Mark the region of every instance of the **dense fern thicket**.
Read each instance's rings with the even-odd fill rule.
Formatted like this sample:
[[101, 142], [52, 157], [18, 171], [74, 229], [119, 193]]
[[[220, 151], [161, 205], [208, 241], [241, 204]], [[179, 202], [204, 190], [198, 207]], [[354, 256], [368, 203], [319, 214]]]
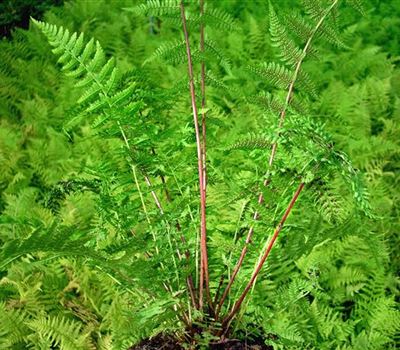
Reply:
[[[33, 21], [29, 31], [15, 30], [12, 40], [0, 43], [0, 349], [127, 349], [141, 340], [163, 332], [185, 339], [186, 319], [194, 320], [199, 329], [209, 322], [189, 300], [185, 280], [190, 273], [197, 285], [199, 222], [196, 147], [189, 99], [186, 60], [180, 24], [164, 4], [176, 2], [89, 1], [71, 1], [46, 13], [45, 23]], [[318, 7], [331, 1], [245, 1], [222, 0], [208, 2], [205, 53], [198, 48], [197, 2], [188, 3], [188, 26], [192, 36], [194, 67], [206, 61], [206, 107], [199, 112], [207, 112], [207, 201], [210, 287], [213, 296], [226, 269], [225, 285], [235, 266], [250, 226], [255, 228], [246, 258], [221, 312], [227, 313], [246, 284], [272, 230], [277, 225], [300, 180], [306, 186], [255, 285], [231, 326], [235, 338], [257, 338], [276, 349], [395, 349], [400, 341], [400, 313], [398, 309], [399, 233], [400, 104], [399, 35], [399, 4], [395, 1], [345, 1], [329, 16], [329, 24], [308, 53], [285, 124], [278, 134], [276, 111], [282, 109], [288, 73], [300, 58], [291, 45], [302, 45], [310, 30], [304, 18], [318, 18]], [[272, 175], [274, 180], [269, 188], [262, 187], [271, 144], [280, 140]], [[212, 331], [198, 335], [197, 344], [205, 348], [217, 337]], [[265, 206], [256, 201], [261, 190]], [[195, 75], [196, 86], [200, 84], [200, 75]], [[253, 221], [254, 210], [261, 218]]]

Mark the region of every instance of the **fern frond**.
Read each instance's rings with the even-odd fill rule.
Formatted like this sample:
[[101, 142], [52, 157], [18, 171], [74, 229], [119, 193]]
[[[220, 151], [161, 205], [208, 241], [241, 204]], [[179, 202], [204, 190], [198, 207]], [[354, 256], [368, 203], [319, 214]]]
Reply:
[[346, 3], [350, 6], [354, 8], [356, 10], [361, 14], [364, 16], [366, 15], [366, 11], [363, 2], [363, 0], [346, 0]]
[[315, 194], [315, 201], [319, 208], [323, 217], [330, 223], [334, 224], [343, 222], [348, 214], [348, 204], [344, 198], [331, 189], [327, 188], [322, 188], [322, 190], [318, 190]]
[[251, 96], [246, 99], [250, 102], [248, 103], [253, 103], [270, 112], [274, 114], [275, 115], [279, 115], [284, 107], [284, 104], [280, 99], [273, 95], [269, 93], [267, 93], [263, 92], [256, 96]]
[[265, 33], [263, 28], [253, 16], [251, 16], [249, 20], [249, 34], [248, 34], [251, 51], [251, 56], [255, 58], [258, 58], [260, 54], [262, 54], [264, 50], [266, 42], [265, 37]]
[[[339, 38], [337, 26], [336, 11], [336, 7], [329, 12], [330, 19], [329, 21], [329, 16], [324, 22], [318, 29], [319, 30], [315, 33], [316, 37], [320, 37], [325, 39], [332, 44], [338, 47], [343, 48], [348, 48], [344, 42]], [[326, 15], [326, 9], [322, 6], [320, 2], [316, 0], [303, 0], [306, 12], [315, 22]]]
[[370, 196], [368, 190], [364, 184], [363, 178], [361, 173], [354, 169], [351, 163], [348, 159], [347, 156], [340, 152], [334, 152], [333, 157], [333, 161], [337, 163], [337, 167], [341, 170], [341, 175], [350, 183], [353, 193], [354, 198], [359, 207], [364, 213], [366, 216], [373, 217], [371, 210], [370, 202], [369, 198]]
[[249, 66], [247, 67], [250, 71], [259, 76], [268, 80], [268, 82], [280, 88], [284, 89], [289, 86], [292, 79], [293, 73], [283, 66], [274, 62], [270, 63], [261, 65], [257, 67], [253, 66]]
[[318, 37], [326, 39], [328, 42], [335, 46], [339, 48], [348, 49], [348, 47], [340, 38], [338, 34], [336, 29], [329, 25], [322, 25], [316, 34]]
[[137, 108], [140, 104], [141, 103], [137, 104], [136, 103], [128, 105], [129, 106], [124, 106], [125, 101], [128, 101], [129, 97], [133, 96], [134, 90], [135, 92], [136, 85], [135, 83], [131, 83], [131, 84], [117, 92], [109, 97], [109, 102], [108, 102], [111, 108], [112, 107], [123, 106], [129, 110], [130, 111], [131, 111]]
[[228, 30], [235, 30], [237, 25], [237, 24], [234, 18], [228, 13], [220, 9], [215, 8], [207, 7], [204, 12], [203, 18], [199, 20], [203, 20], [206, 25], [210, 25], [211, 27], [215, 27], [219, 29]]
[[308, 294], [309, 294], [312, 289], [312, 284], [308, 281], [300, 278], [296, 278], [290, 282], [287, 286], [281, 287], [276, 291], [276, 301], [278, 304], [280, 309], [284, 310], [296, 304], [299, 300], [303, 298]]
[[313, 33], [313, 29], [312, 25], [305, 20], [303, 16], [296, 12], [294, 12], [287, 15], [285, 17], [285, 22], [290, 30], [290, 32], [295, 34], [299, 39], [305, 42], [312, 34]]
[[[269, 63], [265, 63], [260, 66], [248, 66], [247, 68], [252, 72], [262, 78], [266, 79], [268, 83], [276, 86], [282, 89], [287, 89], [291, 83], [293, 79], [293, 72], [288, 69], [282, 65], [274, 62]], [[300, 71], [297, 78], [297, 84], [303, 93], [307, 93], [313, 95], [311, 96], [316, 96], [316, 88], [312, 80], [306, 72]]]
[[279, 56], [283, 62], [293, 66], [297, 64], [302, 58], [304, 54], [301, 49], [299, 49], [292, 39], [288, 35], [284, 26], [282, 26], [275, 12], [274, 8], [270, 4], [270, 29], [271, 39], [272, 45], [279, 49]]
[[80, 349], [85, 350], [88, 348], [87, 343], [88, 333], [82, 333], [81, 328], [81, 324], [72, 320], [69, 320], [64, 317], [41, 317], [28, 322], [26, 323], [31, 329], [42, 337], [66, 350], [76, 350]]
[[54, 230], [50, 235], [48, 232], [39, 232], [37, 229], [31, 236], [24, 240], [18, 239], [7, 241], [2, 247], [0, 254], [0, 270], [1, 270], [14, 260], [26, 254], [30, 254], [40, 252], [52, 253], [58, 255], [69, 255], [83, 256], [87, 254], [88, 258], [91, 254], [88, 250], [84, 248], [84, 244], [89, 240], [89, 238], [74, 240], [69, 236], [67, 232], [62, 232]]
[[110, 333], [104, 335], [100, 335], [98, 342], [99, 350], [114, 350], [115, 348], [113, 345], [113, 337]]
[[237, 90], [231, 87], [226, 85], [223, 81], [217, 78], [211, 71], [207, 71], [206, 74], [205, 79], [206, 77], [206, 81], [210, 86], [214, 86], [220, 88], [221, 88], [227, 91], [237, 91]]
[[228, 146], [228, 150], [241, 149], [263, 149], [270, 148], [272, 143], [271, 140], [264, 136], [260, 136], [254, 135], [242, 140], [235, 143], [229, 147]]
[[317, 88], [313, 80], [309, 74], [303, 70], [300, 70], [296, 82], [297, 82], [299, 87], [306, 93], [307, 93], [313, 97], [313, 98], [317, 98], [318, 95]]
[[[248, 97], [247, 99], [250, 103], [255, 104], [268, 111], [275, 115], [279, 115], [284, 108], [285, 104], [282, 98], [267, 92], [262, 92], [257, 95]], [[303, 98], [300, 100], [295, 97], [291, 100], [291, 104], [286, 108], [291, 112], [295, 114], [302, 115], [307, 114], [308, 109]]]
[[217, 44], [212, 40], [206, 40], [204, 43], [206, 51], [207, 51], [214, 55], [219, 61], [222, 67], [224, 67], [226, 71], [230, 72], [231, 63], [230, 59], [224, 55], [224, 53], [219, 49]]
[[140, 15], [148, 15], [159, 16], [175, 14], [179, 14], [179, 8], [180, 0], [148, 0], [145, 4], [141, 4], [135, 7], [129, 8], [124, 8], [124, 10]]
[[371, 209], [370, 202], [370, 195], [368, 190], [364, 183], [362, 176], [362, 174], [360, 173], [355, 172], [354, 174], [353, 172], [352, 183], [351, 182], [354, 195], [354, 197], [356, 201], [365, 214], [366, 215], [372, 218], [373, 216]]
[[27, 312], [19, 309], [13, 310], [8, 310], [4, 302], [0, 302], [0, 322], [1, 326], [0, 333], [0, 348], [8, 349], [9, 348], [13, 348], [13, 346], [23, 342], [26, 337], [30, 332], [29, 328], [25, 325], [28, 318]]
[[48, 39], [50, 44], [54, 47], [53, 52], [57, 55], [61, 55], [57, 62], [62, 63], [62, 69], [66, 75], [75, 78], [79, 78], [79, 82], [75, 85], [85, 90], [84, 91], [77, 102], [85, 107], [85, 113], [94, 112], [100, 109], [113, 106], [117, 104], [123, 106], [129, 102], [135, 86], [132, 83], [121, 92], [114, 94], [116, 87], [120, 85], [121, 75], [113, 58], [107, 59], [103, 50], [99, 42], [92, 39], [85, 45], [83, 34], [78, 37], [76, 33], [70, 34], [68, 30], [57, 26], [32, 19], [33, 23], [43, 32]]
[[325, 12], [324, 8], [321, 4], [321, 0], [302, 0], [303, 5], [307, 14], [314, 20], [318, 20], [324, 16], [324, 12]]
[[145, 60], [143, 64], [154, 61], [155, 59], [160, 58], [168, 61], [174, 64], [178, 64], [186, 61], [185, 41], [172, 41], [174, 42], [165, 43], [160, 46], [156, 50], [149, 58]]

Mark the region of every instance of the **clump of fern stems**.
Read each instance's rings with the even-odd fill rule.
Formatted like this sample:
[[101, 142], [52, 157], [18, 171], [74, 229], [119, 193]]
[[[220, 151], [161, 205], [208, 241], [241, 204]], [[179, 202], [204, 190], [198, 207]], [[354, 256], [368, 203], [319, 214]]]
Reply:
[[[305, 181], [301, 180], [259, 261], [256, 265], [247, 284], [237, 299], [233, 301], [233, 307], [225, 315], [221, 314], [221, 310], [244, 260], [254, 232], [254, 226], [250, 227], [239, 259], [221, 296], [216, 295], [213, 301], [210, 295], [207, 246], [207, 222], [206, 209], [207, 193], [206, 189], [207, 167], [206, 147], [205, 84], [205, 62], [201, 61], [201, 107], [202, 113], [201, 124], [197, 106], [191, 50], [184, 4], [181, 0], [180, 5], [181, 18], [186, 48], [190, 93], [196, 140], [198, 168], [200, 212], [200, 259], [199, 270], [200, 280], [198, 290], [198, 301], [193, 297], [195, 293], [190, 293], [193, 303], [201, 312], [203, 309], [205, 292], [208, 309], [208, 319], [212, 319], [217, 323], [220, 319], [221, 327], [216, 331], [212, 331], [223, 340], [229, 331], [230, 324], [240, 310], [243, 302], [252, 288], [278, 237], [283, 228], [285, 223], [305, 186]], [[316, 34], [326, 18], [337, 5], [339, 0], [334, 0], [330, 6], [323, 13], [315, 26], [311, 31], [302, 51], [297, 60], [293, 62], [295, 68], [288, 87], [284, 105], [279, 113], [278, 124], [278, 133], [283, 127], [287, 110], [292, 100], [295, 86], [304, 60], [307, 55]], [[268, 164], [268, 168], [272, 167], [277, 152], [278, 140], [272, 143]], [[200, 28], [200, 50], [204, 52], [204, 25], [201, 21]], [[268, 186], [272, 180], [269, 170], [265, 176], [264, 186]], [[204, 0], [200, 0], [200, 19], [204, 12]], [[262, 204], [264, 200], [263, 194], [261, 192], [258, 197], [258, 203]], [[253, 219], [258, 220], [260, 216], [256, 210]]]
[[[302, 178], [299, 184], [260, 259], [253, 271], [247, 284], [237, 299], [233, 301], [233, 306], [226, 314], [222, 314], [222, 308], [244, 260], [255, 229], [251, 226], [248, 233], [238, 261], [221, 296], [218, 295], [223, 282], [222, 278], [213, 300], [210, 291], [209, 268], [207, 248], [207, 216], [206, 212], [207, 194], [207, 184], [206, 127], [205, 62], [201, 60], [201, 80], [200, 84], [201, 90], [201, 104], [198, 103], [196, 96], [194, 71], [184, 3], [181, 1], [179, 5], [180, 9], [182, 27], [185, 41], [191, 103], [196, 141], [198, 170], [198, 178], [200, 217], [200, 260], [198, 273], [200, 277], [197, 290], [193, 291], [193, 285], [188, 283], [192, 304], [201, 312], [207, 314], [206, 319], [212, 320], [208, 330], [222, 339], [227, 336], [232, 321], [240, 310], [243, 302], [254, 285], [258, 276], [301, 193], [306, 185]], [[296, 83], [304, 60], [309, 52], [313, 40], [326, 18], [337, 6], [339, 0], [334, 0], [330, 6], [320, 14], [320, 18], [310, 32], [304, 47], [296, 59], [292, 62], [295, 68], [288, 84], [286, 96], [283, 106], [279, 113], [278, 124], [278, 131], [283, 128], [286, 114], [292, 100]], [[204, 0], [200, 0], [200, 52], [204, 52], [204, 23], [201, 18], [204, 14]], [[278, 141], [273, 141], [267, 166], [271, 169], [277, 152]], [[272, 181], [269, 169], [264, 179], [264, 186], [268, 186]], [[258, 197], [258, 204], [262, 204], [264, 200], [263, 194], [261, 192]], [[253, 216], [253, 220], [259, 220], [260, 214], [256, 211]], [[197, 105], [201, 105], [201, 120], [199, 114]], [[214, 330], [213, 327], [219, 321], [221, 325]], [[203, 309], [206, 303], [206, 310]]]

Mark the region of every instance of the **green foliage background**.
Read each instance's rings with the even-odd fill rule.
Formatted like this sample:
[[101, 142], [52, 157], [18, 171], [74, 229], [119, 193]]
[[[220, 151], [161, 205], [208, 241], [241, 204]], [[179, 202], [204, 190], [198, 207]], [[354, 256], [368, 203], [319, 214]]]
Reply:
[[[45, 20], [99, 41], [107, 57], [114, 56], [121, 73], [121, 84], [136, 81], [134, 94], [141, 101], [128, 106], [136, 112], [110, 116], [87, 116], [76, 103], [82, 93], [61, 71], [46, 39], [37, 28], [15, 31], [12, 40], [0, 42], [0, 349], [125, 349], [142, 339], [163, 331], [179, 333], [183, 328], [171, 306], [186, 302], [181, 289], [187, 268], [175, 256], [175, 245], [184, 248], [174, 227], [165, 224], [179, 220], [189, 245], [196, 242], [197, 207], [195, 146], [186, 81], [186, 69], [180, 56], [164, 57], [160, 45], [182, 39], [181, 33], [173, 24], [122, 10], [132, 6], [132, 1], [70, 1], [46, 13]], [[357, 209], [341, 177], [309, 179], [319, 185], [306, 191], [269, 259], [235, 329], [238, 337], [261, 337], [275, 349], [395, 349], [399, 342], [400, 315], [398, 308], [399, 234], [400, 102], [399, 37], [400, 5], [395, 1], [370, 0], [365, 3], [365, 17], [346, 6], [340, 18], [344, 48], [323, 44], [319, 48], [319, 59], [306, 62], [305, 67], [315, 84], [317, 96], [308, 107], [307, 113], [313, 121], [323, 124], [339, 150], [345, 152], [362, 175], [367, 188], [372, 214], [368, 217]], [[209, 135], [208, 144], [209, 169], [210, 271], [214, 290], [225, 267], [233, 267], [251, 219], [259, 183], [265, 170], [265, 149], [226, 151], [230, 146], [247, 135], [267, 134], [276, 122], [255, 103], [242, 103], [243, 99], [272, 88], [269, 83], [253, 76], [246, 67], [270, 61], [276, 54], [268, 30], [268, 1], [212, 1], [235, 18], [234, 29], [206, 33], [221, 49], [208, 67], [212, 70], [207, 90]], [[141, 178], [140, 183], [148, 213], [144, 216], [142, 203], [131, 173], [132, 163], [154, 179], [153, 188], [161, 194], [168, 188], [173, 201], [166, 204], [165, 219], [160, 220], [149, 190]], [[255, 242], [232, 295], [240, 292], [277, 217], [264, 210], [260, 213], [268, 219], [257, 222]], [[293, 173], [296, 157], [282, 151], [280, 159], [283, 182], [276, 187], [283, 190]], [[273, 5], [280, 16], [302, 5], [297, 1], [279, 1]], [[131, 143], [128, 153], [116, 126], [115, 119], [123, 125]], [[173, 296], [162, 289], [163, 281], [170, 281], [176, 288]], [[158, 179], [160, 174], [165, 174], [166, 186]]]

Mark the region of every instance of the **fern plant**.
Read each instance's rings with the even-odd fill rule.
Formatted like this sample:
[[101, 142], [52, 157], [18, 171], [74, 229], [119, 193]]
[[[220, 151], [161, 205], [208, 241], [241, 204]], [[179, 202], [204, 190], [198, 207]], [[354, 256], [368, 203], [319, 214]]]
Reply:
[[[152, 1], [126, 10], [137, 19], [146, 14], [145, 28], [156, 41], [164, 29], [177, 36], [176, 24], [182, 28], [182, 40], [174, 38], [171, 44], [163, 44], [142, 66], [125, 72], [104, 51], [99, 42], [69, 31], [63, 27], [33, 20], [34, 24], [45, 34], [68, 80], [67, 86], [75, 85], [77, 106], [67, 110], [70, 117], [62, 132], [66, 142], [65, 154], [76, 151], [84, 161], [81, 178], [75, 177], [76, 164], [69, 164], [71, 178], [57, 181], [46, 173], [46, 164], [38, 166], [39, 178], [45, 179], [46, 185], [40, 196], [30, 189], [8, 198], [1, 222], [7, 237], [0, 256], [2, 269], [12, 266], [2, 282], [8, 295], [16, 288], [19, 296], [2, 306], [5, 316], [5, 347], [32, 344], [39, 348], [126, 348], [143, 338], [165, 332], [191, 347], [222, 345], [249, 330], [277, 349], [322, 348], [361, 348], [369, 341], [378, 349], [390, 345], [397, 328], [399, 316], [385, 290], [395, 284], [384, 268], [388, 261], [383, 241], [367, 234], [369, 225], [377, 219], [370, 206], [362, 175], [338, 148], [346, 146], [327, 132], [321, 122], [316, 121], [317, 113], [334, 110], [334, 87], [320, 98], [318, 94], [322, 81], [312, 77], [312, 59], [322, 55], [313, 42], [326, 42], [342, 49], [351, 44], [339, 40], [337, 20], [339, 1], [328, 2], [304, 1], [305, 15], [291, 14], [286, 28], [271, 4], [269, 8], [271, 51], [278, 59], [272, 63], [257, 62], [257, 51], [265, 45], [254, 45], [251, 59], [243, 69], [234, 66], [212, 35], [219, 38], [237, 27], [235, 20], [221, 10], [204, 3], [186, 5], [176, 1]], [[55, 271], [51, 278], [61, 291], [61, 303], [71, 311], [61, 316], [38, 290], [53, 284], [44, 280], [30, 291], [20, 269], [40, 276]], [[172, 83], [153, 70], [165, 59], [173, 65], [162, 64], [161, 72], [169, 77], [182, 76], [179, 81]], [[236, 126], [243, 113], [251, 117], [239, 131]], [[18, 207], [35, 204], [33, 215], [27, 215]], [[254, 74], [258, 79], [245, 83], [248, 74]], [[381, 106], [371, 103], [371, 109], [382, 110]], [[87, 144], [99, 150], [88, 152]], [[56, 288], [48, 292], [56, 299]], [[60, 149], [56, 143], [48, 152]], [[349, 2], [360, 9], [359, 1]], [[48, 310], [44, 317], [40, 308]]]

